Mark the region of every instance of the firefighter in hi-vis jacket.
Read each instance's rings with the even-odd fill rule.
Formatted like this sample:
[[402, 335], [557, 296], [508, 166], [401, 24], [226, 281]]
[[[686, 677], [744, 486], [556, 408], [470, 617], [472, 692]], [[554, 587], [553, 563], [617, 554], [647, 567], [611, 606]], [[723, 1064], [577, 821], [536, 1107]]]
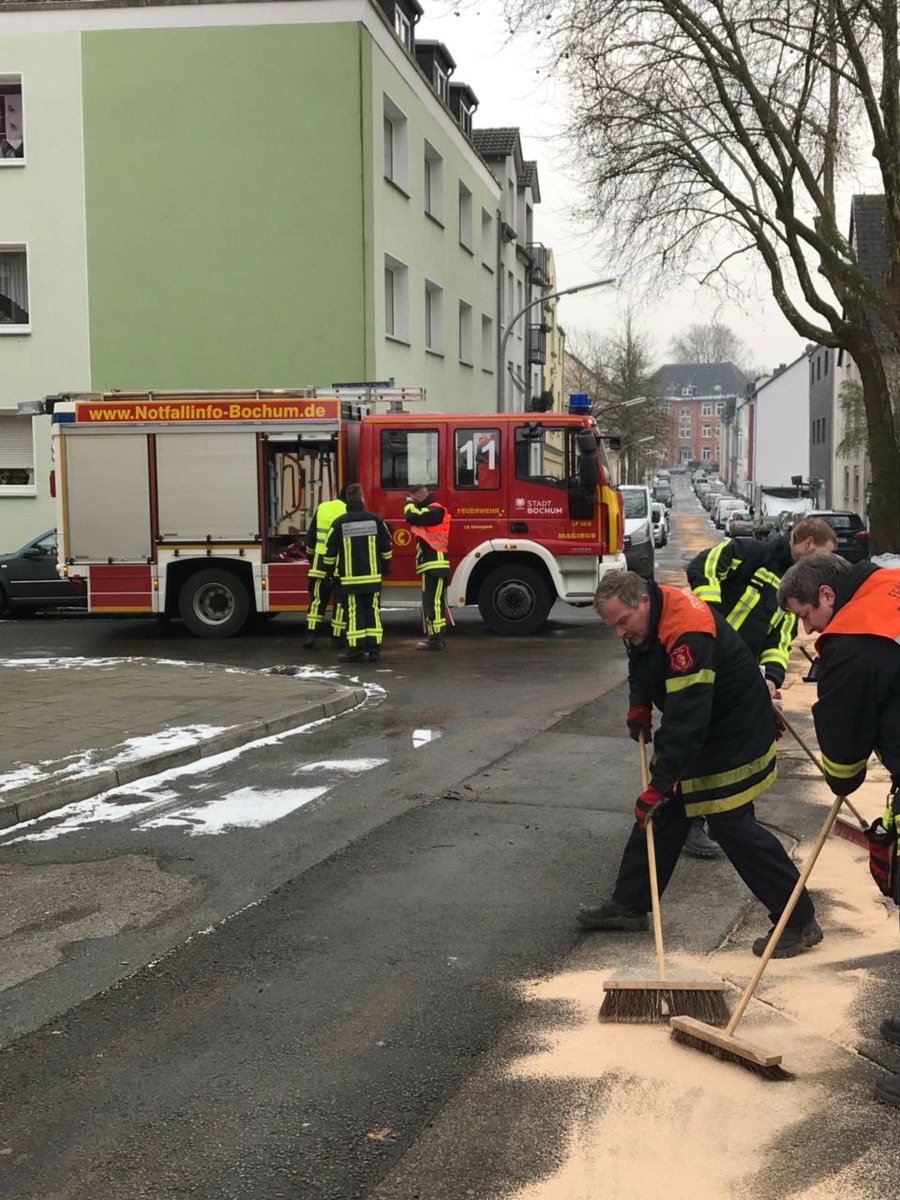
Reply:
[[[900, 572], [865, 561], [852, 565], [833, 553], [811, 555], [794, 565], [784, 576], [779, 591], [779, 602], [796, 614], [808, 633], [818, 632], [819, 670], [817, 680], [818, 699], [812, 710], [823, 764], [831, 790], [837, 795], [847, 796], [863, 784], [872, 752], [877, 754], [891, 778], [891, 788], [881, 826], [900, 851]], [[900, 1108], [900, 1073], [881, 1078], [874, 1084], [877, 1098]], [[883, 1019], [880, 1030], [883, 1039], [900, 1046], [900, 1014]], [[881, 888], [899, 902], [896, 878], [879, 880]]]
[[[789, 536], [785, 534], [771, 541], [761, 541], [748, 537], [725, 539], [697, 555], [686, 567], [688, 583], [695, 595], [718, 609], [756, 657], [774, 699], [783, 682], [796, 628], [796, 618], [778, 605], [777, 592], [781, 578], [791, 565], [807, 554], [836, 548], [836, 538], [832, 527], [819, 518], [801, 518]], [[692, 823], [685, 849], [701, 859], [720, 853], [716, 843], [706, 836], [701, 819]]]
[[[324, 563], [325, 550], [329, 533], [335, 519], [347, 511], [345, 496], [346, 488], [341, 488], [339, 496], [322, 502], [317, 507], [307, 530], [306, 548], [310, 561], [310, 568], [308, 573], [310, 602], [307, 617], [307, 636], [303, 646], [308, 649], [314, 648], [319, 626], [322, 622], [332, 596], [333, 580]], [[332, 637], [334, 642], [339, 641], [339, 622], [332, 617]]]
[[[754, 800], [775, 782], [777, 731], [769, 694], [753, 655], [724, 618], [693, 595], [625, 572], [610, 572], [600, 583], [593, 602], [600, 617], [624, 640], [628, 648], [630, 704], [626, 720], [631, 736], [650, 741], [653, 703], [662, 713], [648, 785], [635, 805], [636, 824], [626, 845], [611, 899], [600, 906], [580, 909], [578, 921], [589, 929], [635, 931], [647, 929], [651, 901], [644, 821], [653, 818], [660, 894], [667, 885], [683, 847], [691, 818], [705, 815], [714, 836], [746, 885], [767, 909], [773, 924], [779, 919], [797, 881], [798, 871], [777, 838], [755, 820]], [[789, 958], [823, 939], [810, 897], [805, 888], [773, 954]], [[772, 931], [753, 942], [753, 954], [762, 955]]]
[[445, 594], [449, 573], [448, 547], [451, 517], [447, 509], [438, 503], [426, 485], [417, 485], [411, 489], [404, 508], [405, 518], [416, 537], [416, 569], [422, 584], [422, 601], [427, 639], [417, 643], [417, 649], [443, 651], [446, 625]]
[[388, 573], [392, 556], [392, 540], [390, 530], [380, 516], [366, 510], [362, 485], [355, 483], [346, 486], [347, 511], [334, 520], [328, 537], [323, 561], [326, 567], [332, 569], [340, 591], [348, 650], [339, 656], [340, 661], [354, 662], [379, 660], [383, 633], [380, 612], [380, 595], [383, 575]]

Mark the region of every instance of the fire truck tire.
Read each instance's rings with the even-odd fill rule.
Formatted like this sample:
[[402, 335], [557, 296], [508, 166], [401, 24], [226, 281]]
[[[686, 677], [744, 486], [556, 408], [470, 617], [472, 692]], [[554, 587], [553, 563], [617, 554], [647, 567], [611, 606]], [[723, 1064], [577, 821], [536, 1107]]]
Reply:
[[250, 598], [243, 582], [236, 574], [225, 569], [210, 568], [196, 572], [186, 581], [179, 595], [179, 614], [193, 634], [207, 638], [225, 638], [235, 635], [244, 627], [250, 614], [251, 606]]
[[502, 635], [529, 635], [540, 629], [545, 623], [554, 599], [546, 581], [539, 571], [532, 567], [510, 562], [496, 568], [485, 577], [479, 588], [478, 604], [483, 620], [492, 631]]

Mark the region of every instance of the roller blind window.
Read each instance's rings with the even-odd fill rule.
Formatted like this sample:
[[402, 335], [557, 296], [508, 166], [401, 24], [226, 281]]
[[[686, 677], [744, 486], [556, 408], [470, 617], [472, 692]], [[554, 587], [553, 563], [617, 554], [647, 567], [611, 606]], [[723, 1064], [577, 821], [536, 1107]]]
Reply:
[[34, 451], [32, 421], [15, 413], [0, 412], [0, 494], [23, 487], [34, 488]]

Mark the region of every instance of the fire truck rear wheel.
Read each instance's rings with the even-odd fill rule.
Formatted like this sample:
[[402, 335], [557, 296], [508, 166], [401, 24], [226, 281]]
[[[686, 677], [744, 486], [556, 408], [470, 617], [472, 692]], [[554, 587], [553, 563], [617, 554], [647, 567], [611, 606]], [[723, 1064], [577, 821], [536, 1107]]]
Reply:
[[180, 592], [179, 601], [179, 612], [187, 627], [197, 636], [209, 638], [225, 638], [238, 633], [246, 623], [250, 613], [250, 598], [242, 580], [232, 572], [224, 569], [211, 568], [199, 571], [189, 578]]
[[543, 626], [552, 607], [553, 599], [548, 584], [539, 571], [530, 566], [511, 563], [496, 568], [487, 575], [479, 588], [478, 603], [482, 617], [490, 629], [502, 635], [527, 635], [535, 632]]

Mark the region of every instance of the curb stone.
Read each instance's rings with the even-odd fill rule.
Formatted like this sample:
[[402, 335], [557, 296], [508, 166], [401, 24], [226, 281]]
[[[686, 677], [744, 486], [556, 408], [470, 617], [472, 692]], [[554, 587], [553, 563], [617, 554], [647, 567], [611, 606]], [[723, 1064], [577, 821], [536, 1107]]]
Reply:
[[225, 730], [199, 742], [178, 749], [161, 751], [116, 767], [99, 767], [97, 771], [73, 778], [47, 778], [40, 783], [14, 790], [0, 801], [0, 830], [6, 830], [64, 807], [161, 772], [240, 747], [269, 736], [275, 736], [299, 725], [337, 715], [356, 707], [366, 700], [364, 688], [335, 685], [331, 688], [339, 694], [280, 713], [269, 719], [260, 719]]

